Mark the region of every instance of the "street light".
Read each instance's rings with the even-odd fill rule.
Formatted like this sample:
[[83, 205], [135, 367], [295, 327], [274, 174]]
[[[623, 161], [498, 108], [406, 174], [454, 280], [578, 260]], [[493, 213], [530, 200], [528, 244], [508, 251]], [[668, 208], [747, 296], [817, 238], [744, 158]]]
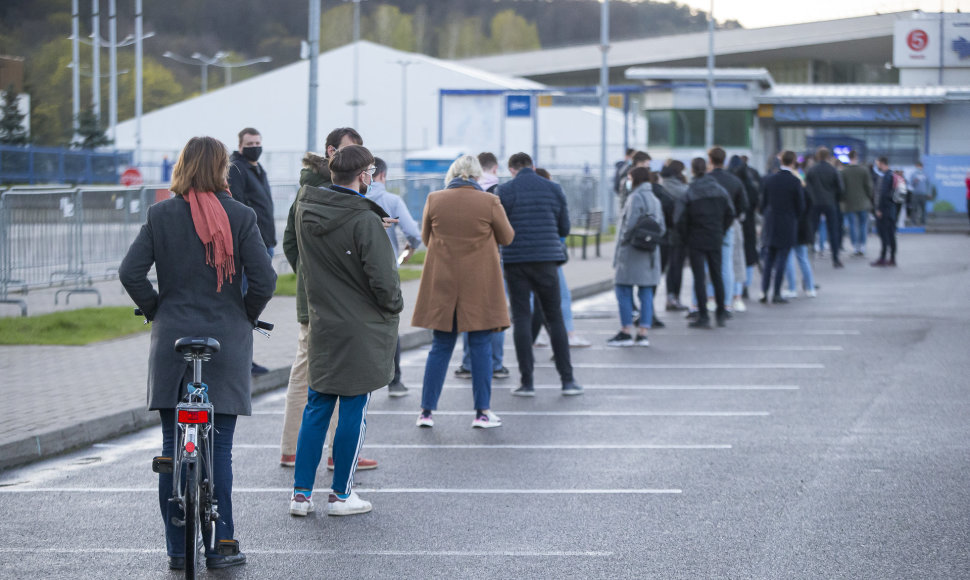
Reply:
[[423, 61], [415, 60], [399, 59], [391, 62], [401, 66], [401, 104], [402, 108], [401, 113], [401, 155], [402, 171], [406, 164], [407, 140], [407, 66], [415, 64], [419, 64]]
[[272, 58], [267, 56], [251, 59], [236, 63], [229, 63], [224, 60], [230, 56], [229, 52], [221, 51], [217, 52], [214, 56], [210, 57], [197, 52], [186, 58], [166, 50], [163, 56], [181, 63], [190, 65], [201, 66], [201, 91], [203, 95], [207, 92], [208, 78], [208, 66], [218, 66], [226, 69], [225, 79], [227, 87], [231, 82], [231, 69], [238, 67], [247, 66], [258, 63], [271, 62]]

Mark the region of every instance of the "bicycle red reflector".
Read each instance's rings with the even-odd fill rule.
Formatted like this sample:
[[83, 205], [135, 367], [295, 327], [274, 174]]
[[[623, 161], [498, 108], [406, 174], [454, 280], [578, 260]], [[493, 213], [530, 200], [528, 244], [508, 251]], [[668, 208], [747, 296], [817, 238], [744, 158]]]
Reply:
[[208, 411], [204, 410], [178, 410], [178, 423], [193, 424], [200, 424], [208, 422]]
[[190, 441], [185, 444], [185, 449], [187, 453], [193, 453], [195, 450], [195, 443]]

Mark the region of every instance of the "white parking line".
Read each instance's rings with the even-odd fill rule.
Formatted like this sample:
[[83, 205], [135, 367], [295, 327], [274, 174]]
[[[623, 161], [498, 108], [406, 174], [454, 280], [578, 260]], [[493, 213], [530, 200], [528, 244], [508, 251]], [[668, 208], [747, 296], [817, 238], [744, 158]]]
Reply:
[[[644, 363], [640, 364], [636, 363], [613, 362], [609, 363], [572, 363], [573, 368], [602, 369], [671, 369], [694, 370], [765, 370], [769, 369], [790, 370], [803, 370], [824, 369], [826, 365], [819, 363]], [[402, 362], [401, 367], [425, 367], [424, 363], [415, 362], [411, 363]], [[536, 363], [533, 368], [556, 368], [553, 363]]]
[[[601, 444], [572, 445], [566, 444], [551, 444], [547, 445], [539, 444], [372, 444], [364, 443], [364, 449], [457, 449], [480, 450], [502, 449], [519, 450], [727, 450], [732, 449], [732, 445], [728, 444], [621, 444], [617, 445]], [[234, 449], [279, 449], [279, 445], [265, 444], [234, 444]]]
[[[682, 489], [670, 488], [604, 489], [526, 489], [514, 488], [504, 489], [470, 488], [362, 488], [354, 487], [355, 492], [370, 494], [411, 494], [494, 495], [662, 495], [683, 493]], [[110, 488], [104, 487], [80, 488], [52, 487], [50, 488], [0, 488], [0, 494], [61, 493], [109, 493], [113, 494], [134, 493], [158, 493], [158, 487], [144, 488]], [[234, 488], [233, 494], [286, 494], [292, 492], [292, 488]]]
[[[585, 557], [603, 558], [613, 556], [614, 552], [598, 551], [479, 551], [375, 550], [362, 550], [354, 549], [354, 555], [373, 556], [411, 557], [416, 556], [439, 557]], [[165, 549], [154, 548], [48, 548], [33, 547], [29, 548], [0, 548], [0, 554], [54, 554], [71, 555], [94, 554], [165, 554]], [[252, 555], [335, 556], [345, 556], [347, 552], [343, 550], [311, 549], [300, 550], [292, 549], [259, 549], [247, 548], [245, 552]]]
[[[771, 412], [757, 411], [749, 412], [743, 411], [606, 411], [502, 411], [501, 416], [548, 416], [571, 417], [763, 417], [770, 416]], [[418, 411], [401, 411], [379, 410], [369, 409], [367, 415], [390, 415], [413, 416]], [[471, 416], [474, 412], [464, 411], [434, 411], [434, 416]], [[284, 411], [254, 411], [251, 415], [282, 415]]]

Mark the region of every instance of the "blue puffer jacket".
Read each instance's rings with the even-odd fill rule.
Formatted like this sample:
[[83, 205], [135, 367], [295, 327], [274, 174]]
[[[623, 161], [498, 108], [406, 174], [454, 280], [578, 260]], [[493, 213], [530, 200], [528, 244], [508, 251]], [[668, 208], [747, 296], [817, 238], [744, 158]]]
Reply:
[[500, 199], [515, 233], [515, 239], [511, 244], [502, 248], [503, 263], [544, 262], [564, 262], [566, 257], [561, 238], [567, 236], [570, 230], [570, 222], [565, 195], [559, 185], [541, 177], [531, 168], [522, 168], [511, 182], [500, 185], [496, 192]]

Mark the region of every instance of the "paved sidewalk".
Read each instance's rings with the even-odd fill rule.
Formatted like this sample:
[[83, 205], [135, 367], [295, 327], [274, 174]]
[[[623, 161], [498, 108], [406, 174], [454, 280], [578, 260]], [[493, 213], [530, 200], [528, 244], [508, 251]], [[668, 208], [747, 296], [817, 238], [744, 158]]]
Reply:
[[[146, 411], [147, 357], [150, 334], [143, 334], [82, 346], [0, 346], [0, 407], [5, 411], [0, 426], [0, 469], [50, 456], [136, 430], [157, 422], [157, 414]], [[298, 328], [294, 297], [275, 297], [260, 317], [277, 325], [270, 339], [258, 334], [254, 337], [254, 360], [271, 369], [271, 373], [253, 380], [253, 394], [285, 387], [295, 351]], [[580, 259], [578, 250], [563, 267], [575, 300], [611, 289], [613, 242], [601, 244], [601, 257], [595, 257], [595, 250], [588, 248], [588, 260]], [[97, 305], [97, 297], [91, 293], [67, 296], [62, 292], [54, 305], [55, 294], [60, 288], [31, 292], [26, 296], [31, 314], [93, 306]], [[419, 284], [416, 279], [402, 284], [405, 307], [401, 317], [402, 348], [409, 349], [430, 343], [431, 331], [409, 326]], [[97, 284], [104, 305], [133, 305], [117, 281]], [[4, 315], [20, 315], [15, 306], [1, 305]]]

